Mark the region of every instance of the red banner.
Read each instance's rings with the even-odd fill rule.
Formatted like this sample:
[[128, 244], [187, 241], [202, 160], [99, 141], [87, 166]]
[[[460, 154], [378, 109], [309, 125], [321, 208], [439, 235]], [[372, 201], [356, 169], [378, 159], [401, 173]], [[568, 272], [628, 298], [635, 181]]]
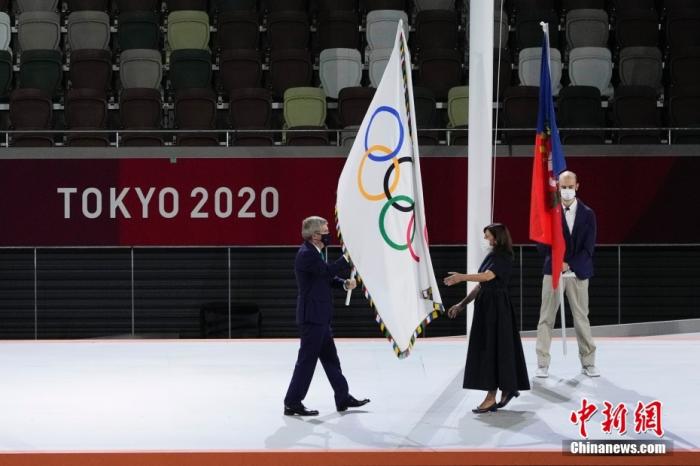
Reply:
[[[226, 159], [188, 158], [172, 163], [166, 159], [56, 160], [0, 160], [0, 246], [163, 245], [293, 245], [299, 244], [301, 220], [308, 215], [321, 215], [333, 222], [336, 183], [345, 159], [339, 158], [236, 158]], [[700, 172], [700, 157], [568, 157], [568, 168], [578, 173], [581, 186], [578, 194], [598, 213], [598, 243], [700, 243], [700, 216], [692, 200], [697, 199], [695, 174]], [[464, 244], [466, 240], [467, 163], [465, 158], [443, 157], [426, 157], [421, 160], [429, 235], [432, 244]], [[495, 220], [508, 224], [516, 243], [528, 243], [528, 220], [531, 158], [498, 158], [496, 166]]]

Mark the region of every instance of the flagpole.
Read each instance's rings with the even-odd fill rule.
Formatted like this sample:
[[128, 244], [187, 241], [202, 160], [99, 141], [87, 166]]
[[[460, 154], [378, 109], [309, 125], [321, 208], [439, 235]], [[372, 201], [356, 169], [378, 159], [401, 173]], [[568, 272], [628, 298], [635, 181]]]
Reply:
[[566, 334], [565, 304], [564, 301], [564, 274], [561, 274], [559, 282], [559, 288], [561, 316], [561, 331], [562, 335], [563, 353], [565, 357], [567, 355]]
[[[471, 1], [469, 23], [469, 95], [468, 122], [467, 237], [467, 272], [476, 272], [487, 252], [482, 246], [483, 228], [492, 222], [492, 183], [493, 161], [492, 132], [493, 94], [494, 0]], [[466, 331], [468, 340], [473, 316], [473, 303], [467, 307]], [[472, 292], [475, 283], [467, 283], [467, 293]]]

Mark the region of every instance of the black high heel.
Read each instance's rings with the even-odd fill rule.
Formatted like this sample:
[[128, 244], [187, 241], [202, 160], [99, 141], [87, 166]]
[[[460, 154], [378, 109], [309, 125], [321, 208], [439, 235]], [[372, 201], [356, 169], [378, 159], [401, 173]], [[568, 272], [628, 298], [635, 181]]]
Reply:
[[509, 395], [503, 400], [497, 404], [497, 408], [502, 408], [506, 406], [513, 398], [517, 398], [520, 394], [519, 391], [514, 391], [516, 392], [509, 393]]
[[474, 409], [472, 409], [472, 412], [479, 414], [489, 412], [493, 412], [497, 411], [498, 407], [498, 403], [494, 402], [493, 404], [487, 407], [483, 408], [478, 407]]

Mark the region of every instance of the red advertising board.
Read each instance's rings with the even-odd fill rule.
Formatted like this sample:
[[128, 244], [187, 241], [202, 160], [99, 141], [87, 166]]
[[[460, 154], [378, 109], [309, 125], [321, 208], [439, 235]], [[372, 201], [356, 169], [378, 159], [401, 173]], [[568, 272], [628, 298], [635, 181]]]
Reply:
[[[180, 158], [173, 164], [167, 159], [20, 160], [0, 160], [0, 246], [163, 245], [294, 245], [300, 242], [300, 221], [307, 215], [322, 215], [332, 222], [337, 181], [344, 158]], [[605, 244], [630, 243], [700, 243], [700, 217], [697, 213], [696, 175], [700, 170], [700, 157], [569, 157], [569, 168], [578, 173], [581, 185], [579, 196], [597, 212], [599, 229], [598, 242]], [[466, 240], [467, 159], [457, 157], [425, 157], [421, 161], [429, 235], [432, 244], [464, 244]], [[531, 159], [526, 157], [497, 158], [496, 173], [495, 220], [508, 224], [516, 243], [527, 243]]]

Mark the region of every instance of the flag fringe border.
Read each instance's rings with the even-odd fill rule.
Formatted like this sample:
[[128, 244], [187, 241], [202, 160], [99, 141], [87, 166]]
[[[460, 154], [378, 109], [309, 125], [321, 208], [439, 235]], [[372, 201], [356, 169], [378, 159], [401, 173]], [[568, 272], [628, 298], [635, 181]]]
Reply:
[[337, 236], [341, 247], [342, 252], [346, 257], [350, 265], [354, 268], [356, 273], [355, 277], [358, 282], [362, 284], [362, 291], [370, 307], [375, 312], [375, 319], [383, 335], [392, 345], [393, 350], [395, 354], [399, 359], [403, 359], [409, 356], [417, 338], [422, 334], [430, 323], [445, 313], [444, 305], [431, 300], [433, 305], [433, 310], [421, 321], [413, 332], [407, 349], [402, 351], [398, 346], [380, 315], [378, 310], [366, 287], [359, 271], [354, 263], [344, 242], [338, 220], [338, 210], [336, 205], [335, 212], [335, 223]]

